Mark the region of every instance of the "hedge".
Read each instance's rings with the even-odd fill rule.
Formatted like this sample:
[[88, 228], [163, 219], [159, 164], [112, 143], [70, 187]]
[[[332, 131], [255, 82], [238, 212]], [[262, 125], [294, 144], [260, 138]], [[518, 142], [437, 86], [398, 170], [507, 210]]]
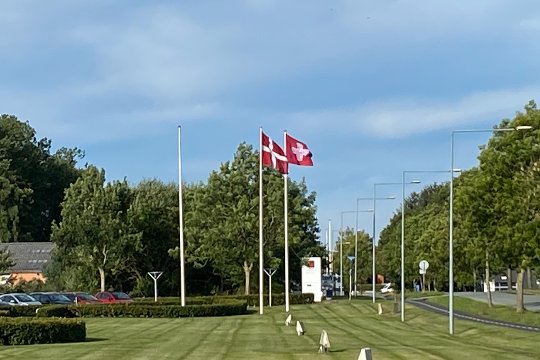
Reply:
[[5, 317], [35, 317], [38, 309], [42, 307], [41, 305], [23, 306], [14, 306], [8, 305], [0, 308], [0, 316]]
[[225, 304], [191, 305], [187, 305], [183, 307], [179, 305], [156, 305], [136, 303], [132, 304], [117, 304], [99, 305], [89, 304], [82, 306], [76, 308], [79, 315], [85, 317], [144, 317], [165, 318], [188, 317], [213, 317], [222, 316], [241, 315], [247, 313], [247, 302], [236, 301]]
[[[253, 294], [251, 295], [239, 295], [217, 296], [195, 297], [186, 298], [186, 305], [213, 304], [221, 304], [236, 300], [247, 301], [249, 306], [259, 306], [259, 294]], [[156, 303], [153, 298], [143, 298], [135, 299], [136, 303], [159, 305], [176, 305], [180, 303], [180, 299], [177, 297], [164, 297], [162, 298], [158, 298], [158, 302]], [[314, 302], [314, 294], [291, 294], [289, 297], [289, 301], [291, 305], [310, 304]], [[285, 299], [284, 294], [272, 294], [272, 305], [285, 305]], [[264, 305], [268, 305], [268, 294], [264, 294], [263, 297]]]
[[3, 345], [14, 345], [37, 344], [55, 343], [78, 342], [84, 342], [86, 338], [86, 326], [83, 321], [74, 319], [56, 319], [20, 318], [9, 318], [5, 317], [0, 319], [0, 340]]
[[0, 307], [0, 317], [56, 317], [71, 318], [78, 317], [77, 312], [77, 308], [72, 306], [64, 305], [33, 305], [31, 306], [12, 306]]

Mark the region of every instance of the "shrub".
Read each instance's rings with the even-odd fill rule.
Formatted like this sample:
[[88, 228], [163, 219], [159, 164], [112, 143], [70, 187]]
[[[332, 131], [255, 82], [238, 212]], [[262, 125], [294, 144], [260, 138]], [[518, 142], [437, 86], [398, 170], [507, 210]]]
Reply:
[[85, 317], [151, 317], [164, 318], [187, 317], [211, 317], [222, 316], [241, 315], [247, 313], [247, 302], [236, 301], [222, 304], [187, 305], [183, 307], [179, 305], [146, 304], [138, 303], [126, 304], [92, 305], [88, 304], [77, 308], [79, 315]]
[[15, 317], [32, 317], [36, 316], [36, 310], [40, 308], [41, 306], [40, 305], [24, 306], [11, 306], [3, 307], [0, 310], [0, 316]]
[[12, 306], [0, 307], [0, 317], [56, 317], [71, 318], [78, 317], [77, 308], [72, 306], [64, 305], [44, 305], [46, 306], [38, 305], [34, 305], [32, 306]]
[[73, 306], [63, 305], [51, 305], [47, 306], [44, 306], [40, 308], [36, 309], [36, 317], [54, 317], [71, 318], [78, 317], [78, 308]]
[[[249, 306], [258, 306], [259, 302], [259, 294], [253, 294], [251, 295], [239, 295], [217, 296], [196, 297], [186, 298], [186, 305], [217, 304], [221, 304], [236, 300], [246, 301]], [[153, 298], [135, 299], [136, 303], [152, 304], [157, 305], [176, 305], [180, 303], [180, 299], [176, 297], [165, 297], [163, 298], [158, 298], [158, 302], [156, 304]], [[293, 305], [314, 303], [314, 294], [291, 294], [289, 297], [289, 302]], [[272, 294], [272, 305], [285, 305], [285, 299], [284, 294]], [[264, 294], [263, 297], [264, 305], [268, 305], [268, 294]]]
[[86, 327], [84, 322], [80, 320], [70, 319], [48, 319], [26, 318], [0, 318], [0, 340], [3, 345], [43, 344], [48, 343], [55, 343], [76, 342], [85, 341], [86, 337]]

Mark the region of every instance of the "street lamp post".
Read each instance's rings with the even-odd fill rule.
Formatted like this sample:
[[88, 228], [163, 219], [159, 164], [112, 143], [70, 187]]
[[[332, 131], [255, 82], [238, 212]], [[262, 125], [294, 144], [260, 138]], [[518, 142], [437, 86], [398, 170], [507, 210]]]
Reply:
[[[376, 285], [376, 268], [375, 263], [376, 259], [375, 255], [376, 229], [376, 209], [377, 191], [376, 193], [377, 186], [381, 186], [402, 185], [402, 182], [398, 183], [394, 182], [394, 183], [374, 183], [373, 202], [373, 227], [372, 232], [373, 230], [372, 249], [372, 302], [375, 303]], [[419, 183], [419, 181], [413, 181], [409, 183]]]
[[[352, 266], [350, 266], [349, 269], [349, 301], [351, 300], [352, 294]], [[355, 262], [355, 256], [347, 256], [348, 260], [351, 262]]]
[[342, 254], [343, 234], [343, 215], [347, 213], [355, 213], [358, 211], [342, 211], [341, 214], [341, 222], [340, 231], [341, 235], [340, 248], [340, 277], [341, 281], [340, 284], [340, 296], [343, 296], [343, 263]]
[[[367, 200], [375, 202], [375, 200], [391, 200], [395, 199], [395, 196], [388, 196], [386, 197], [377, 198], [375, 197], [364, 197], [356, 199], [356, 205], [358, 210], [358, 202], [361, 200]], [[356, 230], [355, 243], [355, 256], [358, 257], [358, 230]], [[369, 211], [373, 213], [373, 230], [375, 223], [375, 207]], [[375, 260], [375, 254], [374, 243], [372, 244], [373, 254], [373, 264]], [[358, 260], [355, 263], [355, 279], [357, 279], [357, 268]], [[373, 302], [375, 302], [375, 289], [373, 285]], [[358, 213], [357, 211], [356, 223], [356, 227], [358, 227]], [[373, 273], [375, 272], [375, 265], [373, 265]], [[375, 237], [375, 233], [373, 232], [373, 242]], [[356, 293], [356, 287], [355, 290]]]
[[[449, 313], [449, 334], [453, 336], [454, 330], [454, 326], [453, 293], [453, 222], [453, 187], [454, 171], [450, 171], [451, 175], [450, 186], [449, 215]], [[518, 126], [514, 128], [505, 128], [483, 129], [461, 130], [454, 130], [451, 134], [451, 165], [450, 169], [454, 169], [454, 135], [457, 133], [471, 133], [494, 132], [504, 132], [526, 130], [532, 129], [532, 126]]]
[[329, 270], [332, 270], [330, 272], [333, 276], [334, 270], [333, 260], [332, 245], [332, 228], [331, 219], [329, 219], [328, 222], [328, 229], [329, 245], [328, 249], [329, 267], [328, 265]]
[[[403, 171], [402, 176], [402, 193], [401, 214], [402, 218], [401, 223], [401, 271], [400, 275], [401, 279], [401, 321], [404, 322], [405, 320], [405, 281], [404, 250], [405, 238], [405, 184], [406, 186], [405, 180], [406, 174], [411, 173], [448, 173], [448, 170], [421, 170], [419, 171]], [[411, 183], [419, 183], [419, 181], [414, 181]], [[456, 171], [461, 171], [459, 170], [453, 170]]]
[[[358, 221], [358, 216], [360, 212], [366, 212], [373, 213], [374, 209], [363, 210], [359, 210], [359, 208], [358, 204], [360, 200], [373, 200], [370, 198], [357, 198], [356, 201], [356, 210], [355, 233], [355, 259], [358, 259], [358, 226], [359, 228]], [[358, 277], [357, 276], [358, 262], [357, 260], [353, 263], [355, 264], [354, 271], [354, 291], [356, 297], [358, 293], [357, 288]], [[389, 196], [391, 197], [381, 198], [382, 199], [395, 199], [395, 197]]]

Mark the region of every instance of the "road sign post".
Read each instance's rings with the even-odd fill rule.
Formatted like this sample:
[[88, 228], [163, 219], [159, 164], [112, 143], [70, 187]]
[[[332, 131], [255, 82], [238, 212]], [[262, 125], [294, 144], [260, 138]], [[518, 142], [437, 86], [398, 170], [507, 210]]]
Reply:
[[429, 263], [425, 260], [421, 260], [419, 264], [420, 273], [422, 276], [422, 292], [425, 292], [425, 275], [429, 267]]

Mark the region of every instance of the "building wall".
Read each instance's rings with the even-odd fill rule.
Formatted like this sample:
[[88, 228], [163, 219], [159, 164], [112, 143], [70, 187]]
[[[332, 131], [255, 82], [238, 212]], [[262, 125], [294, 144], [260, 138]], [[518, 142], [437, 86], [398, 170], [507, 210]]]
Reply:
[[10, 281], [14, 284], [20, 283], [22, 281], [26, 281], [26, 282], [34, 280], [38, 280], [44, 282], [46, 282], [47, 278], [40, 272], [12, 272], [10, 276]]

